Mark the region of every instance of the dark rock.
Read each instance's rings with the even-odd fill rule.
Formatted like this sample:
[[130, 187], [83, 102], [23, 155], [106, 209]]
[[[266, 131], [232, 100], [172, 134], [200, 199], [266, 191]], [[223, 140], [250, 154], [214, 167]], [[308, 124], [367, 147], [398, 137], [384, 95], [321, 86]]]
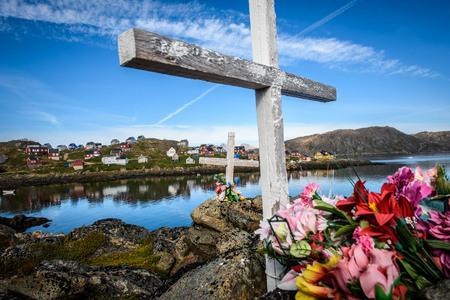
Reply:
[[7, 248], [0, 254], [0, 258], [6, 260], [11, 260], [20, 259], [39, 254], [36, 252], [34, 252], [32, 245], [36, 243], [43, 244], [53, 243], [60, 245], [63, 243], [65, 236], [64, 234], [43, 233], [40, 231], [36, 231], [31, 233], [18, 233], [13, 236], [11, 240], [11, 245]]
[[185, 234], [189, 227], [178, 227], [172, 228], [166, 227], [162, 227], [151, 232], [151, 234], [154, 238], [152, 245], [153, 247], [154, 254], [159, 254], [163, 252], [173, 248], [180, 238]]
[[424, 289], [420, 291], [417, 295], [413, 296], [413, 298], [411, 299], [422, 300], [438, 300], [449, 299], [447, 298], [450, 294], [450, 279], [446, 279], [439, 282], [435, 285]]
[[107, 254], [118, 253], [123, 253], [138, 248], [145, 239], [149, 237], [151, 233], [148, 229], [136, 225], [126, 224], [123, 220], [110, 218], [97, 221], [89, 226], [84, 226], [72, 230], [66, 237], [70, 240], [77, 240], [84, 237], [93, 231], [104, 234], [107, 237], [106, 246], [96, 250], [92, 257], [96, 257]]
[[223, 254], [203, 265], [186, 273], [163, 294], [159, 299], [243, 299], [253, 299], [258, 298], [266, 293], [266, 280], [265, 271], [258, 254], [251, 250], [246, 249], [235, 251], [231, 251]]
[[0, 282], [0, 291], [22, 295], [34, 299], [84, 299], [98, 297], [111, 297], [119, 295], [132, 295], [141, 299], [153, 299], [153, 294], [162, 287], [163, 281], [156, 275], [150, 273], [146, 270], [133, 268], [124, 266], [120, 267], [111, 267], [97, 266], [89, 267], [72, 261], [55, 260], [43, 262], [36, 267], [36, 273], [32, 276], [16, 279], [8, 282], [4, 281]]
[[227, 208], [227, 213], [228, 221], [231, 225], [231, 227], [240, 229], [245, 231], [251, 233], [258, 229], [260, 221], [262, 220], [262, 211], [257, 210], [251, 206], [248, 202], [232, 202]]
[[0, 224], [5, 225], [9, 227], [14, 229], [19, 232], [23, 232], [29, 228], [51, 222], [49, 219], [40, 217], [27, 217], [24, 215], [17, 215], [12, 218], [10, 218], [0, 217]]
[[231, 250], [236, 250], [244, 248], [252, 248], [252, 247], [257, 237], [247, 232], [242, 230], [234, 229], [233, 231], [222, 234], [220, 238], [216, 241], [216, 248], [219, 254], [221, 254]]
[[295, 296], [297, 292], [298, 291], [291, 291], [281, 290], [277, 288], [278, 289], [272, 290], [274, 291], [269, 292], [263, 296], [258, 299], [260, 300], [295, 300]]
[[13, 241], [14, 235], [16, 231], [13, 229], [5, 225], [0, 224], [0, 251], [11, 246], [11, 245]]
[[216, 247], [217, 242], [220, 236], [220, 233], [216, 231], [199, 225], [193, 224], [189, 229], [186, 234], [186, 242], [192, 252], [202, 258], [201, 261], [206, 261], [214, 257], [219, 253]]
[[195, 223], [219, 232], [223, 232], [230, 231], [236, 228], [250, 232], [255, 231], [259, 226], [259, 222], [262, 218], [262, 211], [259, 204], [262, 201], [258, 197], [252, 200], [248, 200], [241, 202], [221, 202], [214, 199], [208, 199], [191, 212], [191, 217]]

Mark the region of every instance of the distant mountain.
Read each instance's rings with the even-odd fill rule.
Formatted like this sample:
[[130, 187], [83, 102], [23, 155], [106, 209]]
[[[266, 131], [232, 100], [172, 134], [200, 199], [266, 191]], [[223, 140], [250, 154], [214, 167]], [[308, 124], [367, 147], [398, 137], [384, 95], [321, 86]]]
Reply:
[[322, 134], [318, 134], [292, 139], [285, 142], [285, 146], [287, 151], [298, 150], [301, 154], [314, 155], [317, 151], [324, 150], [329, 151], [339, 155], [348, 154], [348, 155], [361, 154], [400, 153], [429, 152], [433, 152], [450, 151], [450, 131], [434, 132], [421, 132], [413, 135], [409, 135], [391, 127], [370, 127], [353, 130], [336, 130]]

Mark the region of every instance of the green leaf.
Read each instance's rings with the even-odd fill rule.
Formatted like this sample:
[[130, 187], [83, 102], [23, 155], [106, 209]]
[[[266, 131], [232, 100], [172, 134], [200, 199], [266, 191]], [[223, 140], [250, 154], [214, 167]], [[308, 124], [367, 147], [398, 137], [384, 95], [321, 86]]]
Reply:
[[298, 258], [303, 258], [309, 256], [311, 252], [311, 247], [308, 242], [304, 241], [300, 241], [300, 242], [295, 243], [291, 246], [290, 251], [291, 255]]
[[286, 241], [286, 238], [289, 233], [289, 230], [285, 222], [280, 222], [280, 223], [276, 230], [275, 231], [276, 235], [284, 241]]
[[370, 224], [366, 221], [362, 220], [361, 222], [360, 220], [360, 225], [362, 229], [363, 229], [370, 226]]
[[350, 218], [348, 216], [344, 211], [338, 209], [332, 205], [327, 203], [322, 200], [315, 200], [315, 202], [319, 205], [314, 206], [315, 209], [321, 210], [329, 212], [342, 219], [346, 220], [351, 224], [358, 224]]
[[375, 289], [375, 299], [378, 300], [388, 300], [392, 299], [392, 294], [393, 286], [391, 286], [390, 292], [387, 296], [381, 286], [378, 284], [376, 284]]
[[440, 249], [450, 250], [450, 243], [448, 242], [437, 240], [425, 240], [425, 243], [429, 246], [433, 248]]
[[335, 233], [334, 238], [337, 238], [341, 236], [349, 233], [354, 231], [358, 224], [353, 224], [355, 225], [347, 225], [342, 227]]
[[419, 275], [417, 273], [413, 267], [412, 269], [412, 266], [404, 260], [403, 259], [399, 259], [396, 261], [400, 262], [410, 277], [415, 280], [416, 279], [417, 279]]
[[445, 194], [450, 194], [450, 183], [446, 178], [444, 170], [442, 166], [438, 164], [437, 167], [436, 185], [440, 191], [444, 193]]
[[434, 285], [424, 277], [420, 275], [419, 275], [415, 281], [415, 283], [418, 289], [421, 290], [425, 288]]
[[256, 252], [262, 254], [268, 254], [271, 252], [267, 249], [263, 248], [264, 249], [257, 249]]

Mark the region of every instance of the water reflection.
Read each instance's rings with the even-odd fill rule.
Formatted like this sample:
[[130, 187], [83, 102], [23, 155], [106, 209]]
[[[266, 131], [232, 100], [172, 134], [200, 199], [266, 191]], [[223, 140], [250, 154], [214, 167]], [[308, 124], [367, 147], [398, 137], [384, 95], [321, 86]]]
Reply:
[[[98, 219], [111, 217], [120, 218], [127, 222], [143, 226], [151, 230], [164, 226], [187, 226], [191, 224], [190, 212], [206, 199], [214, 197], [215, 181], [213, 176], [193, 177], [180, 177], [151, 178], [80, 184], [81, 183], [24, 188], [16, 190], [16, 195], [0, 196], [0, 216], [10, 216], [21, 213], [34, 216], [42, 216], [53, 220], [49, 228], [43, 229], [56, 233], [62, 231], [67, 233], [73, 228], [90, 224]], [[326, 195], [342, 195], [349, 196], [353, 190], [352, 184], [348, 181], [347, 176], [357, 181], [357, 176], [351, 168], [343, 170], [317, 170], [289, 172], [288, 177], [290, 196], [299, 195], [307, 184], [314, 182], [322, 186], [322, 193]], [[433, 167], [440, 162], [449, 169], [450, 165], [450, 155], [441, 157], [435, 157], [433, 161], [426, 156], [424, 162], [414, 163], [418, 158], [411, 159], [405, 163], [404, 158], [394, 159], [392, 164], [358, 167], [354, 169], [360, 178], [367, 181], [366, 186], [370, 191], [379, 191], [387, 176], [396, 172], [398, 168], [404, 165], [414, 168], [418, 165], [422, 165], [424, 170]], [[256, 172], [249, 174], [236, 174], [235, 181], [238, 189], [247, 197], [254, 197], [261, 194], [260, 177]], [[403, 160], [398, 164], [397, 159]]]

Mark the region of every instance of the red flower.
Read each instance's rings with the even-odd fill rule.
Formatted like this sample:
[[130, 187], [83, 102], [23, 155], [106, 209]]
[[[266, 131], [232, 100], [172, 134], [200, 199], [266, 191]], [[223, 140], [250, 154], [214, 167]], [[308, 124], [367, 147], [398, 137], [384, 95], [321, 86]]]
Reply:
[[370, 226], [365, 228], [360, 231], [359, 235], [367, 234], [371, 236], [377, 237], [382, 241], [390, 240], [393, 242], [397, 242], [396, 232], [394, 230], [396, 218], [411, 218], [414, 216], [414, 212], [406, 198], [400, 195], [397, 202], [395, 198], [395, 188], [394, 184], [384, 183], [381, 189], [381, 193], [369, 192], [367, 203], [360, 203], [356, 205], [357, 213], [356, 211], [355, 216], [359, 216], [370, 224]]
[[336, 207], [339, 209], [344, 211], [352, 215], [352, 211], [358, 203], [366, 203], [368, 198], [368, 193], [365, 187], [364, 186], [365, 181], [358, 180], [354, 187], [354, 191], [352, 195], [353, 196], [351, 196], [345, 200], [341, 200], [336, 203]]

